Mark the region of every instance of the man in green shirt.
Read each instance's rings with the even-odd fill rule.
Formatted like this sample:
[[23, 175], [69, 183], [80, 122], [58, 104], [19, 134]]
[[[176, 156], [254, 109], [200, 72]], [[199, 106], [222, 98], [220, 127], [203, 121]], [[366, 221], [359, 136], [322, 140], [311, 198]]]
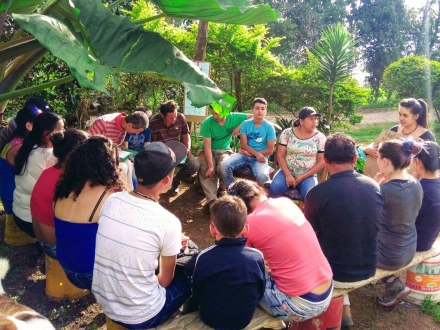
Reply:
[[199, 180], [207, 201], [204, 208], [205, 213], [209, 213], [209, 208], [213, 201], [217, 198], [217, 194], [219, 185], [219, 178], [221, 178], [220, 169], [220, 164], [233, 153], [230, 147], [232, 136], [239, 136], [241, 122], [253, 116], [251, 114], [237, 113], [231, 113], [227, 116], [222, 118], [210, 107], [212, 115], [204, 120], [201, 126], [200, 134], [203, 138], [203, 142], [198, 152], [197, 157], [200, 164], [199, 176]]

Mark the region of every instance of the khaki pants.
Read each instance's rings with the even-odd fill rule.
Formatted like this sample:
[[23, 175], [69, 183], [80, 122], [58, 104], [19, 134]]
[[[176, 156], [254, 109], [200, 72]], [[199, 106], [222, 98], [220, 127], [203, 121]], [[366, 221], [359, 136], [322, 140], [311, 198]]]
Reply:
[[[217, 193], [221, 177], [220, 170], [220, 164], [232, 154], [234, 153], [231, 149], [217, 150], [212, 151], [213, 164], [215, 169], [214, 176], [210, 178], [206, 178], [205, 174], [208, 167], [205, 155], [205, 149], [199, 149], [197, 156], [197, 158], [200, 164], [199, 176], [199, 180], [207, 201], [207, 203], [217, 198]], [[224, 186], [223, 182], [220, 184]]]

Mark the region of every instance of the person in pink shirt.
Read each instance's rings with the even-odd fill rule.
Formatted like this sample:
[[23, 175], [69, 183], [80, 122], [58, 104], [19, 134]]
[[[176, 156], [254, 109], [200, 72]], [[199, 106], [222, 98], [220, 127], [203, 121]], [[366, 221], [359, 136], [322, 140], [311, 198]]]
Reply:
[[247, 246], [253, 247], [261, 251], [269, 267], [266, 276], [266, 287], [264, 296], [258, 304], [269, 313], [279, 319], [289, 322], [300, 322], [318, 316], [326, 310], [332, 298], [333, 285], [331, 268], [320, 247], [313, 229], [299, 208], [287, 198], [267, 198], [265, 193], [256, 182], [245, 180], [238, 180], [228, 187], [228, 194], [238, 196], [245, 202], [248, 212], [248, 218], [249, 228]]

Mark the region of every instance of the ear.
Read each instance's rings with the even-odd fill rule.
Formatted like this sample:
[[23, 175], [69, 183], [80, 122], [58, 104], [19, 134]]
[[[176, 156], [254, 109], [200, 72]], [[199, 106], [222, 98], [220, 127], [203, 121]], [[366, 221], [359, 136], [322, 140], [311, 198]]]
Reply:
[[243, 237], [247, 237], [249, 232], [249, 224], [247, 221], [243, 229], [242, 234]]
[[217, 232], [215, 227], [211, 221], [210, 226], [210, 232], [211, 236], [215, 237], [217, 236]]
[[353, 158], [353, 159], [352, 163], [355, 164], [356, 164], [358, 157], [357, 153], [356, 153]]
[[418, 119], [420, 115], [418, 114], [413, 114], [413, 117], [416, 121]]
[[327, 166], [329, 163], [325, 156], [324, 157], [324, 164]]
[[34, 124], [30, 122], [26, 122], [25, 126], [28, 131], [32, 131], [33, 125]]

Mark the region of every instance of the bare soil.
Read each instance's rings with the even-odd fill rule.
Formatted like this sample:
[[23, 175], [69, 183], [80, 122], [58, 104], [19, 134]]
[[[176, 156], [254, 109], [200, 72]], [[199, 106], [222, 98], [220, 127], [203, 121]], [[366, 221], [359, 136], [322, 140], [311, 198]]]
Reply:
[[[6, 246], [3, 239], [4, 225], [4, 215], [0, 215], [0, 257], [5, 257], [10, 260], [11, 268], [3, 283], [3, 287], [10, 297], [36, 310], [50, 319], [57, 329], [106, 329], [105, 317], [91, 293], [85, 297], [71, 302], [67, 301], [60, 303], [49, 300], [45, 293], [44, 255], [39, 254], [35, 246], [15, 247]], [[383, 284], [379, 284], [367, 286], [350, 293], [351, 306], [354, 325], [353, 329], [396, 329], [409, 330], [418, 329], [422, 330], [435, 329], [440, 329], [440, 325], [431, 316], [422, 314], [419, 306], [405, 302], [390, 310], [385, 310], [376, 303], [376, 298], [383, 290]], [[206, 201], [203, 195], [198, 192], [194, 185], [183, 183], [180, 187], [180, 192], [178, 196], [163, 195], [160, 200], [161, 205], [173, 213], [181, 220], [183, 229], [201, 248], [205, 248], [213, 244], [213, 239], [209, 234], [209, 217], [202, 212], [202, 208]], [[371, 114], [365, 112], [363, 124], [373, 124], [377, 122], [392, 122], [397, 120], [395, 111], [377, 111]]]

